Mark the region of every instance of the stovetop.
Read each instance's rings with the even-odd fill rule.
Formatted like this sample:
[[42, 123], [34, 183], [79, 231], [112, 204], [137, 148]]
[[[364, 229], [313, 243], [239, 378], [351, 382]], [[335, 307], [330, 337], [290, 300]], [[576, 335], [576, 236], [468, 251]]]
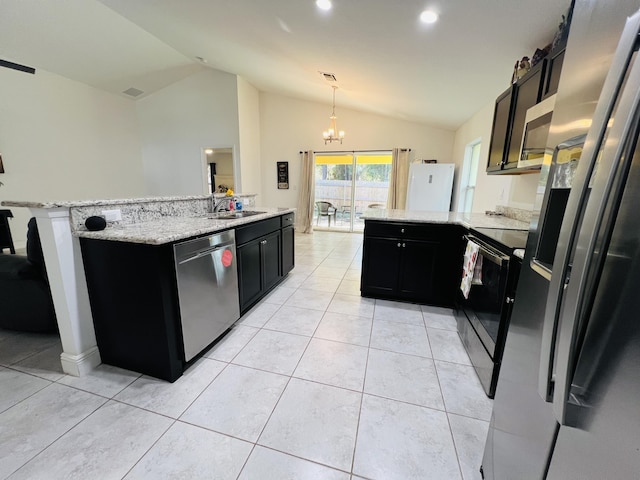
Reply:
[[528, 231], [524, 230], [493, 229], [488, 228], [474, 228], [473, 230], [481, 234], [486, 236], [504, 246], [512, 252], [515, 249], [524, 249], [527, 243]]

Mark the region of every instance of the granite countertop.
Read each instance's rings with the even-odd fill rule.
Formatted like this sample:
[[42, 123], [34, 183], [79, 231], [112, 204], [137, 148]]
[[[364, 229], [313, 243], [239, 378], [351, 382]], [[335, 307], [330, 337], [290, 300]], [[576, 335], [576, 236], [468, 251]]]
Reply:
[[232, 220], [213, 219], [206, 216], [191, 217], [183, 216], [170, 216], [159, 219], [136, 224], [122, 225], [111, 225], [101, 231], [76, 230], [73, 235], [83, 238], [157, 245], [169, 243], [188, 238], [236, 227], [253, 222], [294, 212], [296, 208], [273, 208], [251, 207], [252, 211], [265, 212], [256, 215]]
[[398, 222], [433, 223], [456, 224], [461, 225], [467, 228], [490, 228], [516, 230], [528, 230], [529, 223], [502, 216], [488, 215], [481, 213], [436, 212], [398, 210], [376, 209], [368, 209], [359, 217], [365, 220], [374, 220]]
[[[38, 208], [48, 209], [59, 208], [85, 207], [92, 206], [121, 205], [134, 203], [171, 202], [189, 200], [198, 200], [209, 199], [211, 195], [195, 195], [193, 196], [172, 196], [119, 199], [86, 200], [72, 201], [28, 201], [6, 200], [1, 202], [0, 204], [4, 206], [15, 207]], [[249, 194], [240, 193], [233, 195], [237, 197], [247, 197], [256, 196], [256, 194]], [[213, 195], [217, 198], [225, 197], [225, 194], [217, 193]]]

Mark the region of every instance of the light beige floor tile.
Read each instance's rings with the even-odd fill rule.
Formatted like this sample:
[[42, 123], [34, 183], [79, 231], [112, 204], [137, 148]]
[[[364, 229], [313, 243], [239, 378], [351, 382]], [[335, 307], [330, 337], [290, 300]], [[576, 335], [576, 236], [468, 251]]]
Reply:
[[289, 455], [259, 446], [256, 446], [238, 480], [334, 480], [349, 480], [349, 474], [336, 470]]
[[359, 346], [319, 339], [311, 340], [293, 375], [295, 377], [362, 392], [367, 362], [367, 348]]
[[300, 335], [312, 336], [321, 320], [323, 315], [322, 311], [284, 305], [265, 325], [264, 329], [272, 330]]
[[461, 478], [458, 462], [446, 414], [443, 412], [386, 399], [364, 395], [354, 463], [354, 473], [367, 477], [394, 480], [449, 479], [453, 480]]
[[292, 378], [260, 438], [258, 444], [332, 467], [344, 470], [350, 470], [353, 456], [361, 397], [361, 394], [343, 389]]
[[178, 418], [207, 387], [227, 364], [207, 358], [202, 358], [189, 368], [173, 383], [146, 376], [142, 376], [114, 397], [116, 400], [173, 418]]
[[288, 381], [288, 377], [258, 370], [238, 366], [230, 365], [211, 384], [180, 418], [183, 421], [249, 441], [255, 442], [270, 416]]
[[172, 426], [135, 466], [125, 478], [127, 480], [147, 480], [202, 479], [206, 478], [220, 480], [235, 480], [240, 472], [252, 449], [252, 444], [194, 426], [178, 422]]

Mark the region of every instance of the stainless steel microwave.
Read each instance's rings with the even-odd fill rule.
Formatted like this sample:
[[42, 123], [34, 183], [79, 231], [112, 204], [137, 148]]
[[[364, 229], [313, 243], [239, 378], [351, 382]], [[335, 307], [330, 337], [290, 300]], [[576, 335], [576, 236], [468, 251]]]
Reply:
[[544, 163], [545, 155], [549, 161], [553, 155], [553, 150], [548, 149], [546, 144], [556, 99], [556, 95], [553, 95], [535, 105], [527, 110], [518, 164], [518, 169], [529, 169], [539, 168]]

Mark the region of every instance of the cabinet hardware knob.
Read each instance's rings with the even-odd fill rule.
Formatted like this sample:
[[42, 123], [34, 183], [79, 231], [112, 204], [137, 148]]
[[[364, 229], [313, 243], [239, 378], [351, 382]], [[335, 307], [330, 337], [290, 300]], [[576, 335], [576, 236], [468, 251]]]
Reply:
[[403, 242], [402, 247], [405, 248], [406, 246], [405, 242], [404, 244]]
[[401, 247], [401, 243], [399, 243], [398, 242], [397, 247]]
[[403, 227], [401, 230], [401, 233], [405, 233], [405, 229]]
[[515, 301], [515, 299], [510, 297], [506, 297], [506, 303], [509, 304], [513, 304]]

